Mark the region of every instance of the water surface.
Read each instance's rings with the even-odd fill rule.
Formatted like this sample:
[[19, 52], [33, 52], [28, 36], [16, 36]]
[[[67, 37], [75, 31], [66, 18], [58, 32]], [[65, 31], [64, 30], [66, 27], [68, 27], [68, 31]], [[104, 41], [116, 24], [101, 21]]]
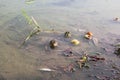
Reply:
[[[78, 51], [76, 52], [80, 54], [82, 53], [81, 49], [86, 50], [87, 48], [88, 52], [88, 53], [99, 52], [99, 51], [103, 53], [104, 57], [105, 57], [109, 60], [107, 61], [114, 59], [113, 62], [117, 63], [120, 61], [116, 56], [112, 54], [108, 54], [106, 56], [105, 52], [100, 47], [104, 47], [108, 49], [114, 49], [108, 44], [111, 44], [115, 42], [119, 39], [120, 31], [120, 22], [118, 21], [113, 21], [113, 19], [117, 17], [119, 18], [120, 16], [120, 4], [119, 6], [120, 1], [118, 0], [99, 0], [101, 1], [95, 0], [35, 0], [34, 3], [30, 4], [29, 5], [25, 3], [25, 0], [0, 0], [0, 55], [0, 76], [2, 80], [62, 80], [81, 80], [90, 80], [95, 79], [93, 80], [98, 80], [97, 78], [93, 77], [88, 77], [92, 72], [94, 76], [95, 74], [99, 75], [99, 72], [101, 72], [105, 70], [103, 68], [95, 67], [95, 71], [93, 72], [94, 68], [92, 68], [89, 70], [84, 69], [81, 71], [79, 70], [74, 73], [69, 73], [67, 74], [63, 72], [62, 74], [58, 72], [54, 73], [46, 73], [38, 71], [36, 70], [39, 68], [44, 67], [48, 67], [52, 68], [55, 66], [60, 66], [67, 65], [72, 62], [74, 62], [74, 59], [67, 59], [64, 57], [60, 55], [64, 49], [66, 49], [72, 47], [74, 51]], [[39, 24], [40, 25], [42, 29], [47, 29], [49, 30], [54, 29], [60, 32], [61, 33], [40, 33], [39, 35], [35, 36], [28, 41], [22, 48], [18, 48], [24, 39], [29, 33], [33, 28], [34, 27], [28, 24], [28, 23], [22, 14], [21, 10], [23, 9], [27, 12], [29, 16], [33, 16]], [[96, 37], [100, 41], [100, 45], [97, 47], [88, 41], [84, 39], [83, 40], [84, 31], [89, 31], [93, 32], [95, 38]], [[57, 42], [58, 40], [60, 46], [55, 50], [46, 51], [45, 48], [48, 44], [51, 39], [57, 39]], [[74, 38], [76, 38], [81, 41], [81, 45], [78, 46], [74, 46], [70, 44], [70, 40]], [[73, 34], [72, 38], [68, 39], [64, 39], [62, 36], [65, 31], [69, 31]], [[108, 65], [110, 65], [111, 64], [107, 64], [106, 66], [101, 66], [108, 69], [109, 69]], [[102, 65], [106, 65], [104, 64], [106, 63], [98, 63], [98, 66]], [[109, 76], [112, 74], [108, 71], [106, 74]], [[110, 53], [114, 52], [110, 51]]]

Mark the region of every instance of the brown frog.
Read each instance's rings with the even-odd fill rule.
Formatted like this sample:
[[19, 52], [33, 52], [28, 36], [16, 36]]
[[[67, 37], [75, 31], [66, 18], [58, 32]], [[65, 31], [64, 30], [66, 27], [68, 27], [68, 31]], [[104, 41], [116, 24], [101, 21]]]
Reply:
[[49, 45], [51, 49], [55, 49], [58, 45], [57, 41], [53, 39], [53, 40], [50, 41]]
[[71, 37], [71, 33], [68, 31], [64, 33], [64, 37], [66, 38], [70, 38]]

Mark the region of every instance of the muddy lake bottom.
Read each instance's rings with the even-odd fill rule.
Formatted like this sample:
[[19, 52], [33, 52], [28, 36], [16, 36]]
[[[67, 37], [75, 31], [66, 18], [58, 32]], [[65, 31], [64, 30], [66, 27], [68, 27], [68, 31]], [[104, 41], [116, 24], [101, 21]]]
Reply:
[[[91, 41], [93, 40], [88, 40], [83, 37], [84, 33], [83, 32], [79, 32], [80, 34], [75, 35], [76, 32], [72, 31], [73, 35], [71, 38], [64, 38], [64, 32], [59, 30], [56, 30], [56, 32], [49, 32], [51, 33], [42, 32], [39, 34], [33, 37], [29, 40], [21, 47], [19, 47], [23, 40], [24, 40], [23, 37], [18, 39], [12, 35], [10, 35], [6, 37], [8, 39], [1, 41], [5, 44], [1, 43], [1, 48], [3, 48], [4, 49], [0, 52], [5, 54], [1, 54], [0, 73], [0, 80], [62, 80], [110, 80], [120, 80], [120, 58], [114, 54], [115, 46], [113, 45], [119, 43], [120, 40], [119, 35], [114, 34], [110, 33], [104, 38], [102, 38], [98, 39], [98, 44], [96, 45]], [[80, 59], [82, 56], [85, 51], [88, 55], [98, 55], [101, 57], [105, 58], [105, 60], [92, 61], [88, 61], [87, 65], [89, 65], [89, 69], [84, 67], [80, 69], [76, 63], [76, 60]], [[49, 41], [53, 39], [55, 39], [58, 43], [58, 47], [53, 50], [49, 48]], [[75, 46], [70, 43], [70, 41], [75, 37], [80, 41], [80, 45]], [[69, 57], [67, 57], [63, 55], [65, 50], [70, 50], [73, 52], [73, 56]], [[64, 68], [68, 68], [67, 67], [72, 64], [75, 69], [74, 73], [70, 71], [65, 71]], [[39, 70], [42, 68], [49, 68], [54, 70], [56, 71], [43, 71]], [[5, 30], [9, 30], [8, 34], [11, 28], [12, 31], [12, 27], [15, 27], [13, 26], [10, 27]], [[23, 35], [21, 34], [21, 36], [25, 36]], [[0, 36], [3, 37], [5, 36]]]
[[[120, 9], [119, 0], [99, 0], [101, 1], [93, 0], [36, 0], [31, 4], [26, 4], [24, 0], [0, 0], [0, 80], [120, 80], [120, 57], [114, 54], [115, 49], [115, 45], [120, 44]], [[49, 32], [41, 32], [28, 40], [24, 45], [20, 47], [20, 46], [30, 32], [35, 27], [29, 24], [22, 12], [23, 9], [30, 17], [34, 17], [37, 22], [42, 30], [46, 30]], [[76, 61], [80, 59], [84, 53], [88, 54], [90, 56], [97, 56], [105, 60], [90, 61], [89, 59], [87, 63], [88, 67], [83, 67], [80, 69]], [[88, 40], [84, 38], [85, 33], [89, 31], [93, 33], [93, 38], [97, 39], [95, 43], [93, 40]], [[58, 46], [54, 49], [50, 49], [49, 43], [53, 38], [58, 42]], [[72, 37], [68, 38], [64, 38], [64, 33], [67, 31], [71, 32]], [[71, 44], [71, 40], [76, 39], [80, 41], [80, 44], [75, 46], [76, 45]], [[64, 55], [70, 50], [74, 54], [69, 57]], [[74, 73], [69, 70], [69, 66], [71, 66], [75, 69]], [[54, 71], [43, 71], [44, 68], [48, 68]], [[119, 19], [115, 21], [116, 17]]]

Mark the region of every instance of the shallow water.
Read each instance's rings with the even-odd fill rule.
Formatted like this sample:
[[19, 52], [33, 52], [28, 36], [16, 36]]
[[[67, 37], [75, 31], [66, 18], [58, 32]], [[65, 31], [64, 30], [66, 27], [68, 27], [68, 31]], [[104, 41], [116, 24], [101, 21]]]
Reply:
[[[36, 0], [31, 4], [27, 4], [26, 5], [25, 0], [0, 0], [0, 55], [0, 76], [2, 80], [62, 80], [98, 80], [95, 76], [89, 77], [88, 75], [92, 74], [95, 75], [102, 75], [106, 74], [107, 76], [111, 76], [112, 72], [108, 71], [103, 74], [99, 74], [101, 73], [106, 69], [110, 70], [111, 68], [111, 64], [116, 63], [120, 68], [120, 64], [118, 64], [120, 60], [119, 58], [112, 54], [114, 47], [110, 45], [119, 42], [120, 38], [119, 39], [120, 31], [120, 22], [118, 21], [113, 21], [113, 19], [117, 17], [119, 18], [120, 16], [120, 9], [119, 0], [99, 0], [101, 1], [93, 0]], [[81, 50], [87, 50], [88, 55], [89, 54], [94, 54], [94, 52], [99, 52], [103, 53], [102, 56], [106, 57], [106, 62], [100, 63], [102, 62], [97, 62], [97, 67], [94, 66], [95, 63], [90, 63], [92, 68], [88, 69], [90, 70], [85, 69], [81, 70], [77, 69], [78, 70], [74, 73], [65, 73], [62, 71], [58, 69], [58, 72], [41, 72], [36, 70], [43, 67], [48, 67], [53, 68], [57, 66], [60, 66], [67, 65], [74, 62], [75, 60], [76, 59], [67, 58], [63, 56], [61, 56], [62, 52], [63, 51], [68, 48], [72, 48], [73, 51], [75, 51], [75, 55], [79, 55], [83, 53]], [[23, 9], [27, 12], [29, 16], [33, 16], [41, 27], [41, 28], [46, 30], [47, 29], [49, 30], [54, 29], [60, 32], [56, 33], [47, 33], [43, 32], [36, 36], [35, 36], [28, 41], [22, 48], [19, 48], [19, 47], [24, 39], [29, 33], [32, 29], [34, 27], [28, 24], [28, 23], [22, 14], [22, 9]], [[95, 39], [96, 37], [99, 41], [99, 45], [97, 47], [90, 41], [84, 39], [83, 36], [85, 32], [85, 31], [89, 31], [93, 32]], [[48, 45], [48, 44], [51, 39], [56, 39], [59, 43], [59, 47], [55, 50], [49, 50]], [[75, 46], [74, 46], [70, 44], [70, 40], [76, 38], [81, 41], [81, 45]], [[73, 33], [72, 38], [68, 39], [63, 38], [63, 34], [65, 31], [69, 31]], [[111, 63], [110, 60], [114, 60]], [[101, 64], [102, 66], [104, 68], [101, 68]], [[104, 50], [105, 48], [106, 52]], [[46, 49], [47, 46], [47, 51]]]

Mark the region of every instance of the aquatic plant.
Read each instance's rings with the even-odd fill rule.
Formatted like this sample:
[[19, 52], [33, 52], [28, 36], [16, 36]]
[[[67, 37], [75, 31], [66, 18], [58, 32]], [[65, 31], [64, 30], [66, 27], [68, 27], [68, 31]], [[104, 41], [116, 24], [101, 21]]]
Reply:
[[27, 37], [26, 37], [21, 46], [25, 44], [25, 42], [35, 35], [39, 33], [41, 31], [39, 30], [34, 31], [36, 30], [32, 30]]
[[25, 42], [35, 35], [39, 33], [41, 30], [40, 26], [39, 25], [33, 16], [29, 17], [31, 16], [28, 16], [28, 15], [24, 9], [22, 11], [23, 16], [25, 17], [29, 24], [34, 26], [34, 28], [33, 29], [25, 39], [22, 44], [23, 46], [25, 43]]
[[30, 18], [24, 9], [20, 10], [22, 11], [22, 14], [25, 18], [30, 25], [32, 22], [31, 16]]
[[26, 4], [30, 4], [34, 3], [35, 0], [26, 0], [25, 2]]

